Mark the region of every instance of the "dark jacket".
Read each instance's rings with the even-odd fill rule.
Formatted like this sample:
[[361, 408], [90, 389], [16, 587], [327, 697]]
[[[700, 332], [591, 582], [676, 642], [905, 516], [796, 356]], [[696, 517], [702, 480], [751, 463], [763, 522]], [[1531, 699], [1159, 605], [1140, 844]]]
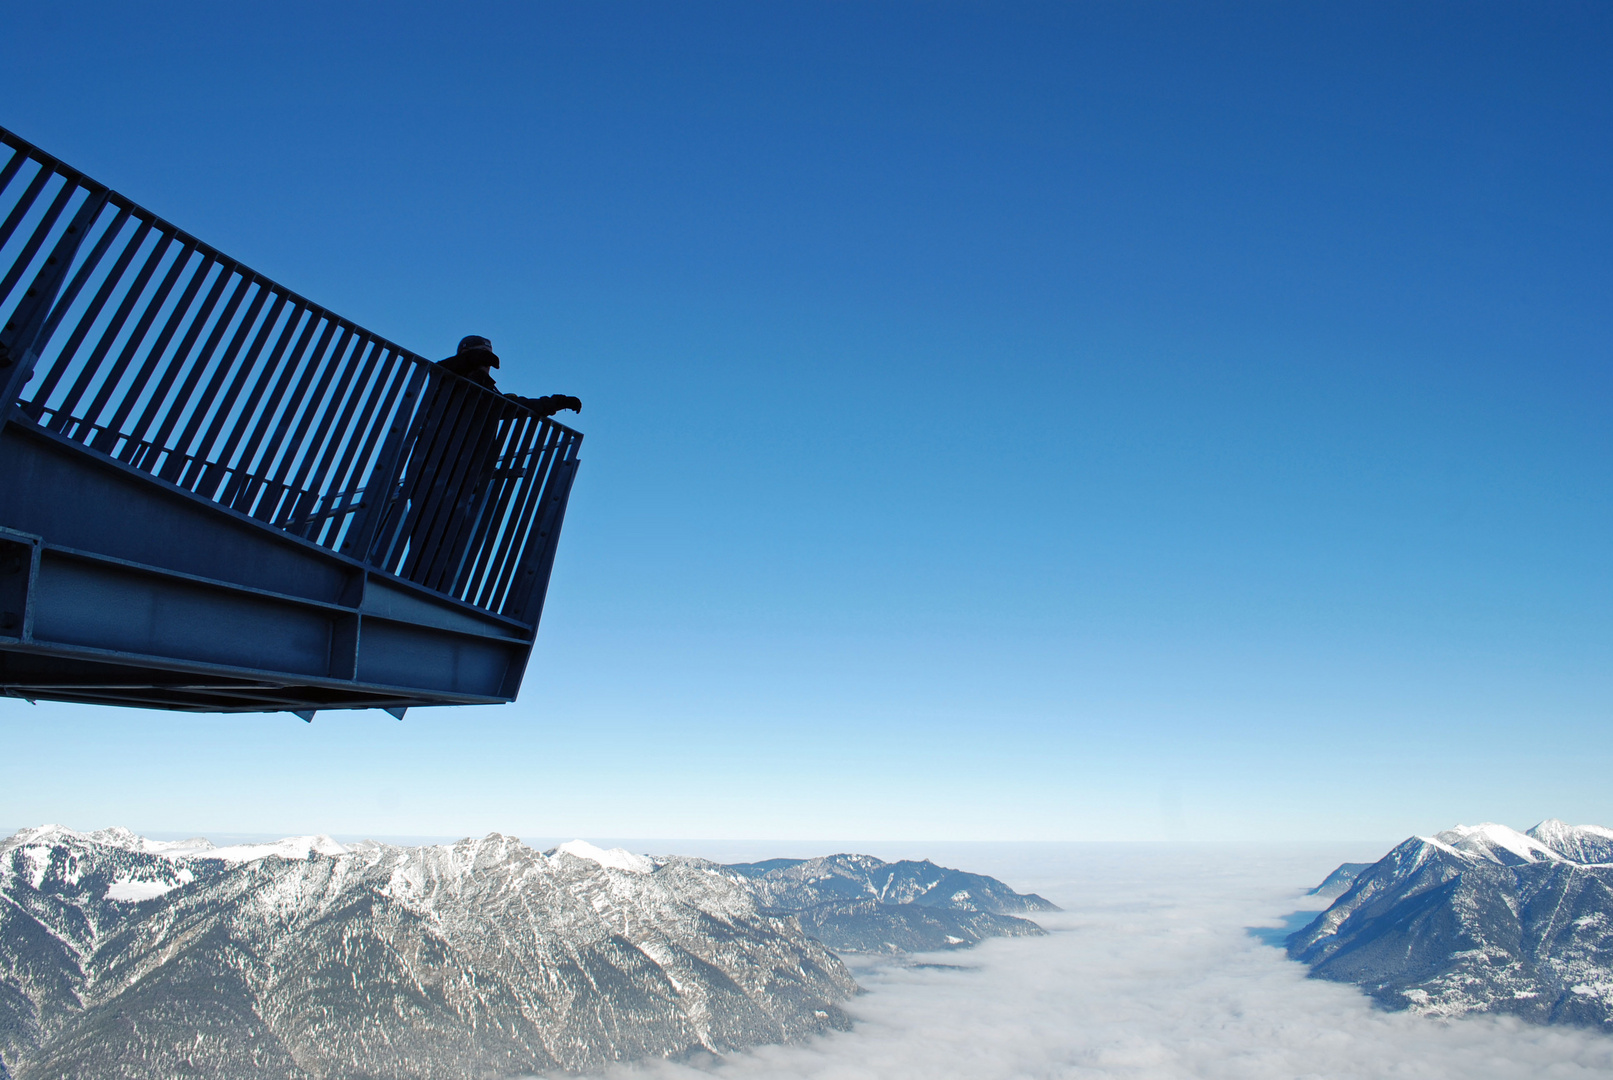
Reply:
[[554, 395], [532, 398], [500, 391], [490, 372], [483, 366], [489, 363], [494, 367], [498, 366], [497, 356], [487, 350], [472, 350], [437, 362], [439, 366], [469, 381], [473, 382], [499, 394], [541, 417], [548, 417], [563, 409], [580, 410], [580, 399], [565, 395]]

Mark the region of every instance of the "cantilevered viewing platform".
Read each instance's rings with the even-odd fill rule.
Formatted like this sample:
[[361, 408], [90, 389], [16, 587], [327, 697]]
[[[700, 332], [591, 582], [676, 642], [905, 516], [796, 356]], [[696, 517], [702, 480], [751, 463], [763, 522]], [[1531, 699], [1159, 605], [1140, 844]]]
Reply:
[[516, 698], [537, 631], [582, 437], [291, 292], [0, 128], [0, 693], [17, 697], [207, 712], [312, 711], [507, 702]]

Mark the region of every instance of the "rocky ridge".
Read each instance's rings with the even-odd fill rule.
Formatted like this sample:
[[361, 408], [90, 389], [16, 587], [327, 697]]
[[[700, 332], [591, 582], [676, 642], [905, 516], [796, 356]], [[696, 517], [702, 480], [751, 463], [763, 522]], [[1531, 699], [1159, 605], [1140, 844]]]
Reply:
[[838, 1004], [858, 989], [834, 950], [883, 953], [964, 947], [988, 936], [1036, 934], [1042, 929], [1016, 913], [1058, 909], [992, 879], [919, 862], [888, 863], [858, 854], [729, 866], [683, 857], [651, 857], [574, 841], [542, 853], [501, 834], [442, 846], [402, 847], [368, 842], [346, 846], [322, 835], [219, 848], [202, 838], [161, 843], [118, 828], [85, 833], [46, 825], [0, 840], [0, 1079], [166, 1077], [271, 1080], [476, 1078], [598, 1069], [614, 1061], [684, 1057], [800, 1038], [850, 1025]]
[[544, 853], [497, 834], [448, 846], [408, 848], [369, 843], [346, 847], [317, 836], [243, 848], [212, 848], [204, 840], [162, 845], [120, 829], [88, 833], [43, 826], [0, 841], [0, 1058], [12, 1079], [165, 1076], [307, 1080], [330, 1077], [457, 1078], [599, 1068], [612, 1061], [722, 1051], [849, 1026], [837, 1003], [858, 989], [841, 962], [792, 918], [764, 910], [744, 877], [697, 858], [649, 858], [573, 844]]

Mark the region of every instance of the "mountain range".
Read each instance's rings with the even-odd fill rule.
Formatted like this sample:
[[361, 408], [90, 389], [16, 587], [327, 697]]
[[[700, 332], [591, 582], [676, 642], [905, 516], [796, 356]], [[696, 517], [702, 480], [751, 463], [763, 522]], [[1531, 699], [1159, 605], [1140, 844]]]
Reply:
[[1497, 823], [1458, 827], [1428, 837], [1410, 837], [1373, 865], [1345, 864], [1323, 883], [1348, 886], [1316, 919], [1287, 939], [1289, 955], [1311, 966], [1313, 977], [1358, 984], [1383, 1006], [1439, 1016], [1491, 1013], [1511, 1014], [1535, 1022], [1594, 1026], [1613, 1033], [1613, 829], [1548, 820], [1523, 833]]
[[[1041, 932], [1031, 923], [989, 909], [1047, 910], [1047, 901], [1014, 893], [999, 882], [922, 863], [889, 864], [855, 855], [731, 868], [696, 858], [646, 856], [574, 841], [542, 853], [501, 834], [442, 846], [342, 845], [324, 836], [218, 848], [201, 839], [160, 843], [119, 828], [86, 833], [45, 825], [0, 841], [0, 1079], [194, 1077], [198, 1080], [325, 1080], [329, 1078], [467, 1078], [597, 1069], [615, 1061], [696, 1056], [849, 1027], [840, 1005], [859, 988], [824, 938], [857, 942], [879, 951], [965, 944], [987, 934]], [[910, 923], [897, 911], [924, 911]]]

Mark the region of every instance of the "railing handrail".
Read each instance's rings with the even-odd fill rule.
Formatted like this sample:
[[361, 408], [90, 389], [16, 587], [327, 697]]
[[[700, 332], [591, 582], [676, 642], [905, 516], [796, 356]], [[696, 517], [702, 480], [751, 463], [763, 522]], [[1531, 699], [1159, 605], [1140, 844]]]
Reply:
[[553, 550], [582, 435], [358, 325], [243, 264], [2, 127], [0, 141], [12, 154], [0, 166], [0, 386], [1, 421], [28, 416], [65, 436], [187, 490], [464, 602], [535, 625]]

